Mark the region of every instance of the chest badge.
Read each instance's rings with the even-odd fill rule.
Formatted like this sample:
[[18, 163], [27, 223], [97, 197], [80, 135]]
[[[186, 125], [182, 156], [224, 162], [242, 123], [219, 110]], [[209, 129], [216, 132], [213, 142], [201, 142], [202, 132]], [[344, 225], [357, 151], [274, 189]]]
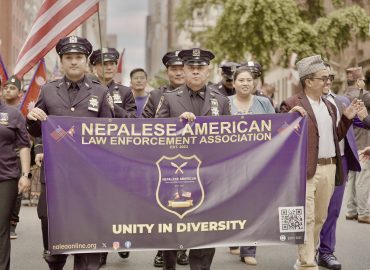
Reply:
[[120, 93], [117, 91], [113, 91], [113, 102], [116, 104], [122, 104], [122, 99]]
[[216, 98], [212, 98], [210, 99], [211, 105], [211, 115], [214, 116], [219, 116], [218, 100]]
[[89, 100], [88, 109], [90, 111], [98, 112], [99, 108], [99, 104], [98, 97], [96, 96], [91, 96]]
[[3, 125], [7, 126], [8, 124], [9, 119], [8, 114], [9, 113], [0, 113], [0, 124]]

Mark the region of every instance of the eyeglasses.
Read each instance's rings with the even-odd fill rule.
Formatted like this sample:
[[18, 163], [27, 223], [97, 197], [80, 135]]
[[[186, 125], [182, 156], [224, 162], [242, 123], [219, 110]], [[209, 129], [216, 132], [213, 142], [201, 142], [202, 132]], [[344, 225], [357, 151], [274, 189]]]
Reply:
[[309, 79], [313, 80], [317, 79], [315, 80], [320, 80], [324, 82], [325, 84], [330, 78], [330, 76], [325, 76], [321, 77], [314, 77]]
[[329, 79], [332, 81], [334, 81], [335, 77], [335, 75], [329, 75]]

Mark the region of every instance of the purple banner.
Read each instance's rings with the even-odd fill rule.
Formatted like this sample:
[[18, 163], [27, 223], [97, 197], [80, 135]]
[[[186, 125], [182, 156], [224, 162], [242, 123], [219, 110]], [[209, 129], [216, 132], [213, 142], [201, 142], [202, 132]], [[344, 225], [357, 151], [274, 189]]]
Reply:
[[53, 254], [126, 250], [163, 249], [181, 249], [205, 247], [280, 244], [289, 243], [298, 244], [304, 241], [304, 214], [307, 150], [307, 130], [306, 119], [294, 114], [200, 117], [192, 124], [176, 119], [122, 119], [50, 117], [42, 125], [49, 222], [49, 249]]

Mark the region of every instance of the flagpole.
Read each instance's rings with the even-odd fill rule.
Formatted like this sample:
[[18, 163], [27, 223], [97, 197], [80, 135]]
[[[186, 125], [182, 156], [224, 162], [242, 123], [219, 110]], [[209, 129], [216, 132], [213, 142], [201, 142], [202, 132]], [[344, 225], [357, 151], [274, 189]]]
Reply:
[[102, 71], [103, 78], [104, 84], [106, 83], [105, 76], [105, 70], [104, 63], [103, 52], [102, 35], [101, 29], [100, 14], [100, 4], [97, 5], [99, 5], [98, 8], [98, 25], [99, 33], [100, 45], [101, 55]]
[[123, 70], [124, 72], [123, 67], [123, 59], [125, 51], [125, 48], [123, 48], [123, 50], [121, 54], [121, 56], [120, 63], [119, 63], [121, 66], [121, 84], [124, 84], [124, 74]]

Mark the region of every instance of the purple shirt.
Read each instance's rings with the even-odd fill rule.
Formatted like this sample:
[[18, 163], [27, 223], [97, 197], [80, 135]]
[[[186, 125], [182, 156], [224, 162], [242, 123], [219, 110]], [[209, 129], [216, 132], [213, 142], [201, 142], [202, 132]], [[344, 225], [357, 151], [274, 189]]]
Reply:
[[137, 109], [136, 113], [136, 117], [140, 118], [141, 116], [142, 118], [142, 113], [147, 100], [148, 98], [148, 94], [147, 96], [143, 96], [135, 97], [136, 109]]
[[25, 119], [19, 110], [13, 107], [9, 106], [5, 104], [0, 99], [0, 168], [0, 181], [3, 181], [13, 179], [17, 179], [19, 176], [19, 167], [17, 161], [17, 157], [16, 148], [20, 149], [26, 147], [30, 147], [28, 132], [27, 133]]

